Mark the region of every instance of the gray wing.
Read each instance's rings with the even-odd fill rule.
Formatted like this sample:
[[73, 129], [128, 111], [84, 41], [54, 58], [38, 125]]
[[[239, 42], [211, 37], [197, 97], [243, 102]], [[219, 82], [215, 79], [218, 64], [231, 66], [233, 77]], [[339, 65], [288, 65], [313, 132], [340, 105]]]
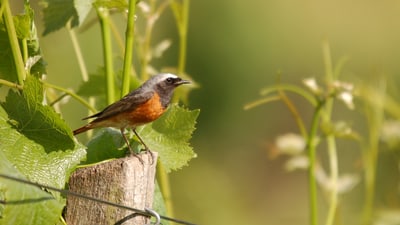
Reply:
[[149, 100], [152, 96], [153, 96], [154, 92], [149, 92], [141, 93], [137, 90], [136, 90], [127, 95], [120, 100], [108, 106], [100, 112], [97, 113], [88, 117], [82, 119], [96, 118], [97, 121], [100, 120], [106, 119], [113, 116], [123, 112], [134, 110], [135, 108]]

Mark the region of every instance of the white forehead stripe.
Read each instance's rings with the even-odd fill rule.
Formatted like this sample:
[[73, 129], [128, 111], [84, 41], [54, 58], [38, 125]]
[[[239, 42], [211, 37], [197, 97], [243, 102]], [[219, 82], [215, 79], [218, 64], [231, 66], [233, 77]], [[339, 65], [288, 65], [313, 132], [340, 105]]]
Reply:
[[156, 78], [156, 82], [160, 82], [166, 80], [167, 78], [171, 78], [175, 79], [179, 77], [175, 75], [170, 73], [164, 73], [162, 74], [156, 75], [155, 78]]
[[148, 85], [153, 85], [160, 82], [164, 81], [168, 78], [172, 78], [175, 79], [179, 77], [175, 75], [170, 73], [161, 73], [163, 74], [159, 74], [154, 76], [144, 83], [146, 83]]
[[179, 77], [175, 75], [170, 73], [164, 73], [166, 74], [162, 74], [162, 78], [164, 79], [169, 78], [177, 78]]

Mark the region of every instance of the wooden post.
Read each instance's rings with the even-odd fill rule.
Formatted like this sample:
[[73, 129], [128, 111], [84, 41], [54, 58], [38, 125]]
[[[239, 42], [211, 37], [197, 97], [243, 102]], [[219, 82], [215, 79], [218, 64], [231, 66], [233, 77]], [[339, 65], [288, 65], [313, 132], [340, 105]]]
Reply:
[[[69, 190], [74, 192], [131, 207], [141, 210], [152, 207], [155, 179], [155, 174], [157, 158], [157, 153], [151, 154], [142, 154], [138, 156], [145, 162], [140, 162], [138, 158], [133, 156], [114, 160], [79, 169], [72, 174], [69, 183]], [[93, 224], [100, 225], [105, 224], [141, 225], [149, 223], [149, 218], [139, 215], [134, 214], [134, 212], [106, 205], [96, 202], [72, 196], [67, 196], [66, 221], [68, 225], [89, 225]]]

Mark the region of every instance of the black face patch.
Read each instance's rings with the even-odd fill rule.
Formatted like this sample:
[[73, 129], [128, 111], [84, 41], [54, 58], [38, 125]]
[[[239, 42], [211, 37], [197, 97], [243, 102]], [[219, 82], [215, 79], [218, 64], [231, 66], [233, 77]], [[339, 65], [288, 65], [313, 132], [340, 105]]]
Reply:
[[175, 87], [180, 85], [182, 83], [179, 83], [183, 80], [182, 79], [178, 77], [174, 78], [172, 77], [168, 77], [165, 81], [166, 84], [168, 85], [175, 86]]

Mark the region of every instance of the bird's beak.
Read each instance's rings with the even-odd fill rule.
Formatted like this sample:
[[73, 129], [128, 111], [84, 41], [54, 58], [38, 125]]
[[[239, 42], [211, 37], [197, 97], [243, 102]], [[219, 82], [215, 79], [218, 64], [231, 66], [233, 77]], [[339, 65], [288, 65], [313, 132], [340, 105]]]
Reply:
[[178, 78], [175, 83], [175, 85], [179, 86], [178, 85], [186, 84], [190, 84], [192, 82], [188, 80], [184, 80], [180, 78]]

